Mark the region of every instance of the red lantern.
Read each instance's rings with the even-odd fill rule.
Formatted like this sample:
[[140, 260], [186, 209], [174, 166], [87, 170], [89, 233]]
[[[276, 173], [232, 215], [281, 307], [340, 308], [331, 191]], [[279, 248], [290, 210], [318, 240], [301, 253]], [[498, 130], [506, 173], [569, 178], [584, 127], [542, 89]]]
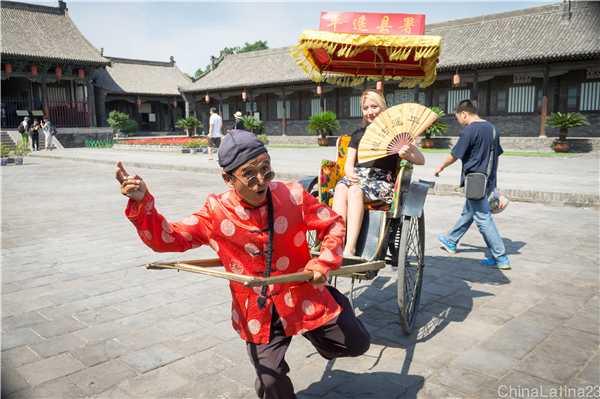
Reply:
[[210, 96], [208, 94], [205, 96], [205, 100], [207, 104], [208, 103], [210, 102]]
[[55, 73], [56, 77], [60, 78], [62, 75], [62, 69], [59, 67], [55, 67]]
[[242, 97], [243, 101], [246, 101], [247, 99], [247, 94], [245, 91], [242, 93]]
[[175, 99], [173, 102], [173, 107], [176, 108], [177, 106], [177, 102]]
[[322, 90], [322, 86], [320, 85], [318, 86], [317, 87], [317, 95], [320, 95], [318, 96], [322, 95], [323, 91]]
[[454, 75], [453, 79], [453, 83], [455, 86], [459, 85], [461, 81], [460, 80], [460, 76], [457, 71], [457, 73]]
[[84, 71], [83, 69], [79, 69], [78, 71], [78, 75], [79, 79], [84, 79]]
[[37, 76], [38, 73], [37, 66], [33, 65], [32, 67], [31, 65], [31, 73], [33, 76]]
[[141, 106], [141, 101], [138, 97], [137, 101], [137, 105], [138, 107]]
[[5, 65], [5, 70], [8, 75], [10, 75], [12, 72], [12, 64], [8, 63], [6, 64]]
[[377, 81], [376, 88], [378, 91], [382, 91], [382, 83], [381, 81]]

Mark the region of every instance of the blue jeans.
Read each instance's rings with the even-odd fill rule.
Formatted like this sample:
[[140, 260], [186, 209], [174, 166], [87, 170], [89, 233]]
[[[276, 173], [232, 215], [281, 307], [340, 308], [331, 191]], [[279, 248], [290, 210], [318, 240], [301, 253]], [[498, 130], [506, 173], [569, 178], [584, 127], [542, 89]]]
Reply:
[[505, 247], [492, 218], [488, 200], [489, 192], [483, 200], [475, 201], [466, 199], [462, 212], [461, 217], [450, 232], [445, 237], [451, 245], [456, 245], [469, 228], [474, 220], [490, 252], [491, 257], [497, 262], [501, 261], [506, 255]]

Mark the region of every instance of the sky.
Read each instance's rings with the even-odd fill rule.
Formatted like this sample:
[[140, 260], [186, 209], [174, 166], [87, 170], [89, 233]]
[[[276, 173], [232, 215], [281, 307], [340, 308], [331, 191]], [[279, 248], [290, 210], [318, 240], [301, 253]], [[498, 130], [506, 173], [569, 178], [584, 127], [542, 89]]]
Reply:
[[[193, 76], [198, 68], [205, 68], [210, 62], [210, 55], [218, 56], [220, 51], [226, 47], [243, 46], [245, 42], [252, 43], [265, 39], [271, 49], [296, 44], [304, 28], [318, 30], [321, 11], [425, 14], [427, 24], [558, 3], [561, 1], [476, 1], [466, 2], [400, 1], [374, 2], [370, 1], [352, 2], [347, 1], [329, 2], [306, 1], [302, 2], [246, 1], [229, 2], [217, 1], [206, 2], [196, 1], [169, 2], [141, 1], [67, 1], [69, 15], [83, 35], [98, 49], [103, 48], [105, 56], [161, 61], [168, 61], [173, 56], [179, 69]], [[56, 7], [58, 1], [21, 1]]]

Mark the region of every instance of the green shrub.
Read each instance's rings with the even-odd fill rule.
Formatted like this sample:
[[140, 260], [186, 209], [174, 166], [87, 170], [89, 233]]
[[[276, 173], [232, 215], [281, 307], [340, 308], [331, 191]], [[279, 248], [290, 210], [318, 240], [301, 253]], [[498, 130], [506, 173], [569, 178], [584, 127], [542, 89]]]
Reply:
[[309, 119], [309, 123], [306, 130], [310, 133], [317, 133], [322, 138], [326, 138], [328, 132], [335, 134], [337, 134], [340, 128], [339, 121], [336, 120], [336, 114], [330, 111], [323, 111], [311, 116]]
[[109, 113], [109, 117], [107, 120], [110, 126], [113, 130], [115, 132], [119, 130], [123, 130], [123, 129], [125, 122], [129, 120], [129, 115], [123, 113], [116, 110], [114, 110]]
[[129, 119], [124, 121], [122, 125], [121, 130], [126, 133], [130, 133], [137, 132], [138, 130], [138, 125], [136, 121], [134, 120]]
[[264, 145], [268, 145], [269, 142], [268, 137], [266, 134], [261, 134], [257, 136], [263, 143]]

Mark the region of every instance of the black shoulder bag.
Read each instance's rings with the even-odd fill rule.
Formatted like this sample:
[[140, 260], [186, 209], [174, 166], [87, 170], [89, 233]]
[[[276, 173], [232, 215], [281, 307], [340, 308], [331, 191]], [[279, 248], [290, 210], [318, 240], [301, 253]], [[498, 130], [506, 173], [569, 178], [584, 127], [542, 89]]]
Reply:
[[487, 174], [479, 173], [470, 173], [465, 176], [465, 197], [470, 200], [478, 201], [483, 199], [486, 195], [488, 183], [488, 179], [491, 174], [492, 170], [494, 151], [494, 147], [496, 132], [495, 127], [493, 127], [493, 137], [492, 144], [490, 152], [490, 156], [488, 164]]

